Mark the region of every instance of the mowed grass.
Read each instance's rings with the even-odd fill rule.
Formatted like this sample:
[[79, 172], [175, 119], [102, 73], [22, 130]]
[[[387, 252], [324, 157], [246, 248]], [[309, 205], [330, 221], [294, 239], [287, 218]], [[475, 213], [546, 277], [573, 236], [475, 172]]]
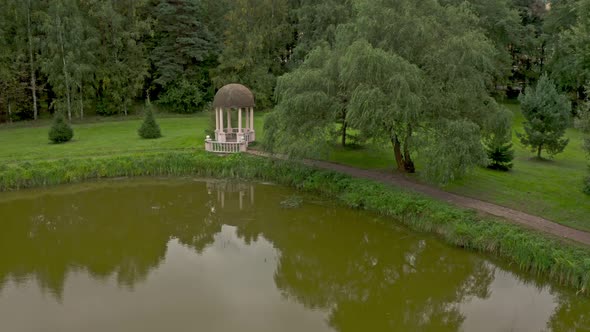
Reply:
[[[480, 199], [527, 212], [579, 229], [590, 231], [590, 197], [581, 192], [583, 178], [587, 175], [588, 162], [583, 147], [583, 134], [572, 129], [567, 132], [570, 143], [564, 153], [557, 155], [554, 159], [543, 161], [536, 160], [533, 153], [522, 147], [515, 135], [513, 139], [516, 153], [514, 170], [507, 172], [498, 172], [479, 167], [465, 177], [446, 186], [445, 190]], [[142, 120], [138, 117], [121, 120], [116, 118], [98, 118], [93, 122], [74, 124], [75, 135], [73, 141], [60, 145], [50, 144], [47, 137], [50, 122], [32, 123], [18, 123], [13, 126], [0, 126], [0, 165], [14, 162], [110, 155], [120, 155], [146, 152], [203, 150], [204, 146], [205, 131], [211, 119], [208, 113], [200, 113], [192, 116], [171, 116], [163, 113], [157, 117], [164, 136], [156, 140], [143, 140], [136, 134]], [[383, 170], [389, 172], [394, 171], [393, 149], [388, 145], [377, 146], [367, 145], [359, 148], [336, 148], [329, 158], [333, 161], [362, 168]], [[522, 116], [517, 105], [507, 104], [514, 113], [514, 131], [522, 131]], [[255, 126], [258, 140], [262, 139], [264, 113], [255, 114]], [[419, 172], [416, 176], [421, 181]], [[416, 160], [419, 168], [420, 160]]]
[[[445, 188], [450, 191], [486, 200], [548, 218], [574, 228], [590, 231], [590, 197], [582, 192], [583, 180], [588, 173], [588, 161], [586, 153], [583, 148], [584, 135], [576, 129], [569, 129], [566, 135], [570, 141], [564, 152], [551, 159], [541, 161], [535, 158], [535, 154], [521, 145], [517, 137], [513, 135], [515, 154], [514, 168], [509, 172], [497, 172], [482, 168], [477, 169], [466, 177], [451, 184]], [[506, 105], [513, 111], [515, 115], [513, 132], [523, 132], [522, 126], [523, 118], [517, 105]]]
[[[30, 161], [50, 159], [75, 158], [79, 157], [109, 155], [177, 150], [204, 150], [205, 131], [208, 127], [211, 120], [209, 113], [200, 113], [193, 116], [165, 117], [159, 118], [156, 113], [157, 121], [161, 128], [163, 137], [155, 140], [147, 140], [139, 138], [137, 131], [142, 121], [139, 117], [121, 120], [114, 118], [110, 121], [99, 118], [100, 122], [73, 124], [74, 134], [73, 140], [64, 144], [51, 144], [48, 139], [49, 120], [39, 124], [30, 122], [28, 126], [18, 122], [14, 127], [4, 125], [0, 129], [0, 163], [9, 163], [19, 161]], [[255, 114], [255, 130], [262, 135], [263, 114]]]
[[[566, 136], [571, 140], [564, 152], [551, 159], [541, 161], [534, 158], [535, 154], [522, 146], [514, 133], [523, 131], [522, 127], [523, 117], [517, 104], [505, 104], [514, 113], [513, 140], [515, 151], [514, 169], [509, 172], [500, 172], [478, 167], [464, 178], [455, 181], [442, 188], [448, 191], [480, 199], [543, 217], [574, 228], [590, 231], [590, 197], [581, 192], [583, 179], [588, 173], [588, 160], [583, 147], [584, 134], [574, 129], [568, 130]], [[331, 161], [363, 168], [393, 171], [395, 163], [392, 148], [388, 146], [369, 146], [359, 148], [337, 148], [330, 156]], [[420, 180], [420, 173], [415, 176]], [[417, 160], [418, 168], [421, 160]]]

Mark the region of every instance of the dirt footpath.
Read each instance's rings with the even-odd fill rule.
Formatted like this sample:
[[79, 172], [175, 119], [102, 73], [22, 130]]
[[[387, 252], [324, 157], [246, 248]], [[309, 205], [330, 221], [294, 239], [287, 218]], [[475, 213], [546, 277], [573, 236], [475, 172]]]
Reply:
[[[305, 160], [305, 164], [322, 169], [335, 171], [359, 178], [368, 179], [414, 191], [449, 203], [464, 208], [471, 209], [502, 218], [529, 228], [554, 235], [563, 238], [569, 239], [590, 246], [590, 233], [578, 230], [558, 224], [549, 220], [520, 211], [472, 198], [450, 193], [434, 187], [416, 182], [399, 174], [390, 174], [372, 170], [367, 170], [325, 161]], [[282, 159], [280, 156], [274, 156], [258, 151], [254, 151], [248, 150], [249, 154], [266, 157], [270, 157]]]

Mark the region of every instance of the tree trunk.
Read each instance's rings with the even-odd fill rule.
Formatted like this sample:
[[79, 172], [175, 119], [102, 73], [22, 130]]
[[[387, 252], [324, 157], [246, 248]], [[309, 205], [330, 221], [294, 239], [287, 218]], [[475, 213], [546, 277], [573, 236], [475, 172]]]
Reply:
[[537, 152], [537, 156], [540, 160], [541, 159], [542, 145], [539, 145], [538, 148]]
[[341, 142], [343, 147], [347, 146], [346, 145], [346, 143], [347, 127], [348, 125], [346, 120], [344, 120], [342, 126], [342, 133]]
[[36, 93], [36, 85], [35, 68], [33, 54], [33, 47], [31, 27], [31, 0], [28, 1], [27, 24], [27, 30], [29, 51], [29, 55], [31, 75], [31, 87], [33, 100], [34, 120], [37, 120], [38, 116], [37, 98]]
[[401, 145], [398, 138], [397, 139], [397, 135], [393, 135], [391, 138], [392, 145], [393, 145], [395, 160], [396, 160], [397, 170], [400, 172], [405, 172], [403, 156], [401, 150]]
[[415, 166], [411, 158], [411, 154], [409, 148], [409, 142], [411, 137], [413, 133], [413, 129], [411, 125], [407, 125], [407, 134], [404, 141], [403, 146], [404, 144], [404, 166], [405, 170], [409, 173], [415, 173]]
[[[415, 173], [415, 166], [411, 158], [411, 154], [409, 150], [408, 143], [408, 139], [405, 140], [403, 146], [403, 152], [402, 149], [402, 144], [399, 140], [398, 135], [393, 135], [391, 139], [392, 144], [394, 149], [394, 155], [396, 160], [397, 168], [399, 172], [410, 173]], [[408, 137], [411, 136], [411, 131], [408, 135]]]
[[58, 28], [60, 28], [59, 32], [59, 36], [61, 49], [61, 53], [63, 65], [63, 70], [66, 88], [67, 104], [68, 116], [68, 120], [71, 121], [71, 94], [68, 76], [67, 71], [67, 67], [65, 57], [64, 42], [62, 33], [63, 33], [61, 25], [61, 21], [59, 15], [58, 18]]
[[11, 104], [10, 99], [8, 99], [8, 123], [12, 123], [12, 115]]
[[81, 84], [80, 87], [80, 97], [79, 101], [80, 105], [80, 119], [83, 120], [84, 116], [84, 108], [83, 93], [83, 89]]

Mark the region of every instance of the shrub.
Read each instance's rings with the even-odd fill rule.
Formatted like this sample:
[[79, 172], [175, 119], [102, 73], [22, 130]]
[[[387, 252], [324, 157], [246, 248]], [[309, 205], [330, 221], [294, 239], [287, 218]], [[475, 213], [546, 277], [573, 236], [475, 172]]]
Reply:
[[156, 139], [162, 137], [159, 125], [157, 124], [151, 108], [152, 107], [148, 107], [145, 116], [144, 120], [141, 126], [138, 131], [139, 136], [145, 139]]
[[61, 112], [56, 112], [54, 116], [54, 120], [49, 132], [49, 140], [57, 144], [67, 142], [71, 140], [73, 136], [73, 130], [70, 125], [66, 122], [64, 117]]
[[490, 159], [490, 163], [487, 167], [490, 169], [496, 170], [507, 171], [513, 167], [514, 152], [512, 148], [512, 143], [503, 143], [505, 144], [491, 145], [486, 145], [485, 149], [488, 157]]
[[512, 134], [511, 130], [512, 118], [512, 113], [506, 109], [502, 109], [495, 118], [490, 119], [489, 127], [491, 131], [489, 135], [483, 139], [485, 151], [489, 160], [488, 169], [507, 171], [513, 167], [512, 161], [514, 158], [514, 152], [512, 142]]
[[171, 111], [179, 113], [194, 113], [203, 109], [205, 99], [206, 95], [203, 91], [203, 87], [199, 84], [195, 83], [183, 78], [176, 81], [168, 86], [165, 92], [160, 97], [157, 103], [170, 109]]

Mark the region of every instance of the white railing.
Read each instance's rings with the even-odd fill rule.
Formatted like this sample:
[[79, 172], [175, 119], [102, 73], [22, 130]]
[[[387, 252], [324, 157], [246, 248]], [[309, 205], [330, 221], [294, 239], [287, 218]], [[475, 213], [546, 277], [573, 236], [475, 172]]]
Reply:
[[[231, 131], [226, 131], [224, 132], [226, 141], [232, 141], [237, 142], [239, 136], [239, 132], [235, 129]], [[244, 141], [249, 142], [249, 143], [254, 141], [255, 140], [255, 136], [253, 131], [245, 130], [241, 133], [244, 139]]]
[[242, 142], [218, 142], [209, 140], [205, 142], [205, 147], [206, 151], [210, 152], [219, 153], [237, 153], [246, 151], [248, 145], [246, 141]]

